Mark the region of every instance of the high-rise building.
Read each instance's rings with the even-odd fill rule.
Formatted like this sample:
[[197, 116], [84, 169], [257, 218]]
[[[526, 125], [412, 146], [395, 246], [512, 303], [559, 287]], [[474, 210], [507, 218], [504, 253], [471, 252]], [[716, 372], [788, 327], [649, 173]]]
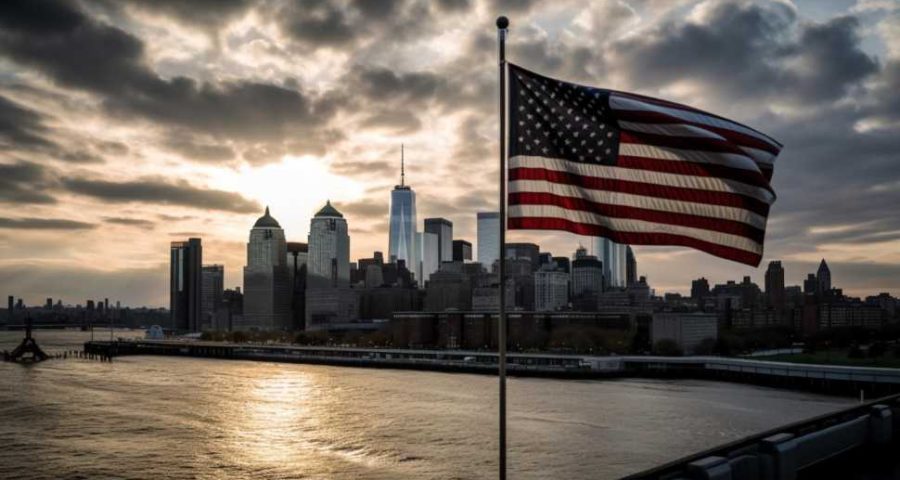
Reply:
[[201, 271], [202, 261], [202, 247], [200, 238], [191, 238], [186, 241], [179, 241], [171, 242], [170, 251], [170, 306], [171, 326], [174, 330], [196, 332], [201, 329], [202, 309], [202, 275]]
[[217, 330], [222, 329], [215, 321], [217, 312], [222, 305], [224, 292], [224, 266], [218, 264], [202, 265], [201, 312], [201, 327], [206, 330], [211, 329]]
[[632, 249], [630, 246], [626, 246], [626, 255], [625, 276], [626, 286], [632, 285], [637, 282], [637, 265], [636, 258]]
[[785, 282], [784, 277], [785, 273], [781, 261], [770, 261], [765, 274], [765, 293], [767, 306], [771, 308], [782, 309], [785, 307]]
[[819, 282], [815, 274], [810, 273], [804, 281], [803, 284], [803, 293], [807, 295], [816, 295], [820, 291], [818, 286]]
[[576, 252], [571, 268], [572, 288], [572, 296], [577, 297], [593, 295], [597, 295], [602, 292], [603, 284], [603, 271], [602, 262], [592, 255], [587, 255], [585, 248], [579, 248]]
[[401, 149], [401, 183], [395, 186], [391, 194], [391, 200], [389, 224], [389, 244], [388, 253], [390, 261], [404, 260], [413, 271], [420, 274], [417, 267], [420, 259], [416, 245], [416, 229], [417, 225], [415, 192], [405, 182], [405, 169], [402, 146]]
[[549, 264], [534, 273], [534, 309], [537, 311], [553, 311], [560, 310], [566, 307], [568, 303], [569, 283], [569, 276], [566, 272], [556, 269], [554, 264]]
[[703, 277], [692, 281], [691, 290], [691, 298], [696, 301], [700, 301], [701, 299], [710, 295], [710, 288], [709, 283], [707, 279]]
[[332, 206], [329, 200], [324, 207], [317, 212], [311, 221], [308, 246], [309, 255], [307, 272], [308, 276], [307, 283], [310, 288], [325, 288], [348, 287], [350, 276], [350, 241], [347, 222], [341, 213]]
[[829, 268], [824, 258], [821, 261], [816, 274], [818, 280], [817, 289], [817, 295], [822, 298], [830, 294], [832, 288], [831, 273]]
[[500, 223], [499, 212], [477, 212], [477, 255], [478, 261], [487, 271], [491, 271], [493, 263], [498, 260], [500, 256], [499, 231]]
[[424, 232], [431, 233], [437, 235], [438, 243], [438, 264], [445, 262], [453, 261], [453, 249], [452, 245], [453, 241], [453, 225], [451, 221], [443, 218], [426, 218], [424, 222]]
[[238, 329], [281, 330], [290, 329], [291, 284], [287, 264], [287, 251], [285, 235], [277, 220], [271, 216], [267, 207], [264, 215], [256, 221], [250, 232], [247, 248], [247, 264], [244, 269], [244, 282], [243, 315], [240, 322], [234, 326]]
[[430, 279], [431, 275], [439, 269], [440, 265], [440, 238], [438, 234], [432, 233], [426, 231], [421, 233], [421, 241], [420, 243], [422, 252], [421, 265], [422, 278], [419, 281], [419, 287], [424, 288], [426, 282]]
[[455, 262], [463, 262], [472, 260], [472, 244], [465, 240], [453, 240], [452, 245], [452, 260]]
[[605, 288], [625, 288], [627, 279], [626, 266], [627, 246], [613, 242], [603, 237], [595, 237], [593, 251], [598, 258], [603, 264], [604, 272]]
[[291, 329], [296, 331], [304, 328], [305, 308], [305, 298], [307, 275], [308, 251], [308, 244], [300, 242], [287, 242], [287, 264], [289, 271], [289, 282], [291, 286]]
[[540, 254], [538, 245], [531, 243], [506, 243], [505, 248], [505, 258], [510, 259], [528, 259], [531, 263], [531, 270], [534, 271], [540, 267]]

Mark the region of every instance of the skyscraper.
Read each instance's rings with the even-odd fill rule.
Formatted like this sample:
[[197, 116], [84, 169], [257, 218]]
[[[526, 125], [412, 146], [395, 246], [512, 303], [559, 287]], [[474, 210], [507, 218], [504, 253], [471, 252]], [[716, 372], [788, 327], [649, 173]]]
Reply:
[[202, 266], [201, 311], [201, 324], [203, 329], [213, 329], [217, 330], [221, 329], [215, 322], [216, 315], [223, 302], [224, 288], [224, 266], [217, 264]]
[[452, 246], [453, 240], [453, 226], [452, 222], [444, 218], [426, 218], [424, 221], [424, 232], [431, 233], [437, 235], [438, 243], [438, 264], [453, 260], [452, 256], [453, 250]]
[[472, 247], [471, 243], [465, 240], [456, 239], [458, 240], [453, 240], [452, 245], [453, 254], [452, 259], [455, 262], [463, 262], [472, 260]]
[[785, 307], [785, 289], [784, 270], [781, 261], [770, 261], [765, 274], [765, 293], [767, 306], [771, 308], [782, 309]]
[[816, 274], [818, 280], [817, 289], [817, 295], [822, 298], [830, 294], [832, 288], [831, 273], [829, 268], [824, 258], [821, 261]]
[[626, 255], [625, 276], [626, 286], [629, 286], [637, 282], [637, 265], [636, 258], [632, 249], [630, 246], [626, 246]]
[[244, 313], [240, 323], [235, 327], [240, 329], [281, 330], [290, 328], [291, 287], [288, 268], [286, 263], [287, 253], [285, 234], [279, 223], [271, 216], [267, 207], [264, 215], [256, 221], [250, 232], [247, 248], [247, 264], [244, 269], [244, 292], [243, 307]]
[[626, 268], [627, 246], [622, 244], [618, 244], [610, 240], [603, 237], [596, 237], [593, 239], [594, 245], [593, 250], [595, 254], [602, 263], [604, 270], [604, 279], [607, 288], [621, 288], [626, 286], [627, 275]]
[[603, 271], [602, 262], [592, 255], [588, 255], [583, 247], [576, 250], [575, 257], [571, 265], [572, 291], [573, 298], [588, 295], [597, 295], [602, 292], [603, 282]]
[[291, 326], [292, 330], [300, 330], [304, 328], [305, 308], [305, 299], [307, 275], [308, 251], [308, 244], [299, 242], [287, 242], [287, 265], [289, 270], [289, 274], [291, 289]]
[[500, 256], [499, 233], [500, 223], [499, 212], [477, 212], [477, 255], [478, 261], [487, 271], [491, 271], [492, 265]]
[[692, 281], [691, 292], [691, 298], [696, 301], [700, 301], [704, 297], [708, 296], [710, 293], [710, 288], [709, 283], [707, 279], [703, 277]]
[[348, 287], [350, 278], [350, 241], [347, 222], [341, 213], [332, 206], [329, 200], [324, 207], [317, 212], [311, 221], [308, 245], [309, 254], [307, 276], [307, 283], [310, 288], [327, 288]]
[[422, 255], [421, 262], [421, 276], [419, 283], [420, 288], [424, 288], [425, 282], [429, 280], [430, 276], [440, 268], [440, 255], [441, 251], [440, 238], [438, 234], [425, 231], [420, 234], [421, 241], [420, 243]]
[[178, 331], [186, 331], [195, 332], [201, 329], [202, 308], [201, 292], [202, 288], [202, 247], [200, 238], [190, 238], [189, 240], [171, 242], [170, 251], [170, 311], [172, 328]]
[[411, 270], [417, 273], [417, 280], [421, 274], [418, 270], [418, 265], [420, 260], [416, 246], [416, 228], [417, 224], [415, 192], [409, 186], [405, 185], [405, 160], [403, 156], [403, 148], [401, 145], [401, 183], [395, 186], [391, 194], [391, 200], [389, 224], [389, 244], [388, 253], [390, 261], [404, 260]]

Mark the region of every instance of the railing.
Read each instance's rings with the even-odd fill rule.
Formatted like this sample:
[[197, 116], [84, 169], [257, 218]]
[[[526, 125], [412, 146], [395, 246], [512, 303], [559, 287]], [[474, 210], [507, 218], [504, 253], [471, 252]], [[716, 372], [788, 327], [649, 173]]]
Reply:
[[627, 477], [623, 480], [721, 479], [740, 480], [783, 480], [794, 479], [804, 470], [848, 452], [867, 446], [882, 446], [890, 444], [895, 439], [893, 417], [900, 414], [900, 395], [892, 395], [861, 405], [783, 426], [697, 453]]

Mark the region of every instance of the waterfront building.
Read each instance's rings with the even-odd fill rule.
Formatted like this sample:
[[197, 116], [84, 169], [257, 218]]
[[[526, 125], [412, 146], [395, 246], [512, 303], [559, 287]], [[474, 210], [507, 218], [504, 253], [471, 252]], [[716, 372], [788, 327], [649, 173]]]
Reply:
[[244, 284], [243, 315], [240, 323], [235, 323], [235, 328], [242, 330], [280, 330], [289, 329], [291, 325], [291, 284], [290, 271], [287, 264], [287, 246], [284, 231], [276, 219], [271, 216], [267, 206], [265, 213], [255, 223], [251, 229], [247, 246], [247, 264], [244, 269]]
[[308, 247], [308, 252], [305, 324], [307, 329], [318, 329], [327, 328], [327, 324], [352, 322], [358, 318], [358, 296], [350, 287], [350, 241], [347, 222], [339, 211], [331, 205], [330, 201], [311, 219]]
[[331, 205], [329, 200], [325, 206], [320, 209], [311, 220], [308, 242], [308, 253], [307, 284], [309, 288], [331, 288], [348, 287], [350, 279], [350, 241], [347, 222], [339, 211]]
[[348, 287], [335, 287], [333, 288], [313, 288], [308, 290], [306, 296], [306, 330], [326, 330], [336, 325], [357, 322], [359, 317], [359, 291]]
[[453, 261], [453, 226], [452, 222], [444, 218], [426, 218], [424, 221], [424, 232], [436, 235], [438, 244], [438, 264], [449, 261]]
[[[170, 304], [171, 328], [177, 331], [197, 332], [201, 329], [202, 307], [202, 247], [200, 238], [191, 238], [186, 241], [175, 241], [170, 244]], [[93, 301], [89, 301], [92, 311]]]
[[222, 306], [224, 291], [224, 266], [219, 264], [202, 265], [201, 294], [201, 329], [206, 330], [217, 330], [221, 328], [216, 323], [216, 318], [217, 312]]
[[499, 231], [500, 223], [499, 212], [477, 212], [477, 258], [479, 263], [486, 269], [490, 271], [495, 262], [500, 258]]
[[653, 314], [651, 329], [651, 339], [654, 346], [661, 340], [673, 340], [685, 354], [693, 354], [696, 348], [705, 340], [718, 340], [718, 318], [716, 314], [703, 313], [659, 312]]
[[452, 243], [452, 261], [458, 262], [472, 261], [472, 244], [465, 240], [456, 239]]
[[395, 186], [391, 194], [391, 199], [389, 223], [389, 240], [388, 255], [391, 262], [401, 260], [405, 261], [407, 266], [416, 274], [417, 279], [421, 278], [418, 269], [421, 255], [417, 254], [416, 237], [417, 218], [416, 213], [416, 198], [414, 190], [409, 186], [405, 184], [405, 169], [402, 146], [401, 148], [401, 179], [400, 184]]

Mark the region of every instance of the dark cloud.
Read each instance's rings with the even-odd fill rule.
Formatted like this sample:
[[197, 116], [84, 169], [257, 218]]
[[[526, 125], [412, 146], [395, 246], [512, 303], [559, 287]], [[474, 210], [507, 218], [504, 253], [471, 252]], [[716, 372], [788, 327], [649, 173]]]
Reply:
[[170, 182], [155, 178], [146, 178], [132, 181], [118, 182], [80, 178], [66, 178], [62, 180], [63, 188], [70, 192], [116, 203], [137, 202], [184, 206], [202, 209], [245, 213], [258, 212], [261, 208], [259, 204], [234, 192], [199, 188], [191, 185], [185, 181]]
[[347, 44], [353, 41], [361, 31], [354, 28], [343, 9], [335, 5], [319, 1], [315, 2], [288, 2], [284, 9], [280, 11], [278, 16], [282, 19], [282, 28], [296, 40], [310, 45], [337, 47]]
[[5, 149], [28, 147], [45, 147], [52, 146], [52, 142], [47, 141], [42, 135], [47, 131], [43, 123], [44, 117], [40, 114], [15, 103], [0, 95], [0, 146]]
[[250, 81], [223, 82], [216, 84], [196, 81], [186, 77], [176, 77], [169, 80], [162, 79], [144, 63], [144, 44], [139, 39], [119, 28], [98, 22], [75, 8], [76, 3], [48, 0], [0, 2], [0, 54], [20, 63], [37, 69], [61, 84], [93, 92], [103, 97], [105, 106], [110, 112], [130, 117], [136, 115], [171, 128], [186, 127], [212, 135], [247, 140], [281, 140], [288, 136], [313, 131], [334, 112], [334, 104], [326, 99], [320, 103], [296, 90], [274, 85]]
[[51, 204], [56, 203], [56, 199], [50, 194], [52, 183], [46, 168], [36, 163], [21, 161], [13, 164], [0, 164], [0, 202], [19, 204]]
[[189, 137], [183, 134], [178, 134], [172, 136], [166, 143], [167, 147], [186, 158], [206, 162], [226, 162], [234, 159], [236, 155], [233, 149], [227, 145], [216, 143], [206, 143]]
[[149, 220], [143, 219], [123, 217], [104, 217], [103, 221], [110, 224], [114, 224], [119, 225], [140, 227], [145, 228], [153, 228], [155, 225], [155, 223]]
[[680, 81], [701, 82], [706, 90], [724, 101], [740, 100], [758, 102], [763, 98], [798, 104], [833, 101], [843, 97], [849, 90], [878, 69], [878, 63], [859, 48], [858, 20], [849, 16], [836, 18], [824, 23], [799, 23], [792, 7], [781, 3], [714, 2], [706, 4], [701, 21], [687, 22], [671, 20], [644, 34], [614, 43], [609, 49], [613, 64], [627, 74], [630, 85], [654, 89]]
[[417, 131], [421, 126], [421, 121], [411, 111], [405, 110], [394, 110], [392, 111], [382, 111], [369, 116], [362, 121], [362, 126], [375, 129], [386, 129], [395, 131], [399, 133], [407, 133]]
[[0, 217], [0, 229], [16, 229], [39, 230], [77, 230], [92, 229], [96, 227], [94, 224], [64, 219], [32, 218], [12, 218]]
[[219, 27], [228, 20], [245, 13], [255, 2], [254, 0], [193, 0], [189, 1], [175, 0], [128, 0], [127, 3], [143, 11], [158, 14], [164, 14], [179, 22], [214, 28]]

